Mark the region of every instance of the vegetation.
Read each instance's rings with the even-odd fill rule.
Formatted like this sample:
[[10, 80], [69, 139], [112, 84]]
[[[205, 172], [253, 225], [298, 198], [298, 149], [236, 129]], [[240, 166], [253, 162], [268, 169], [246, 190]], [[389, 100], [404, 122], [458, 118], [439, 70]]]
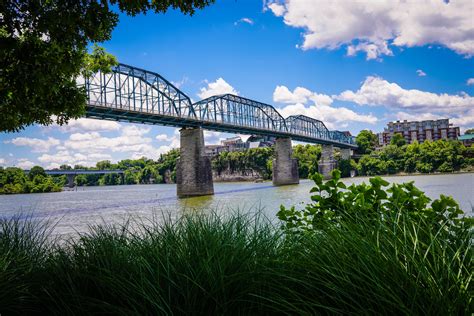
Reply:
[[[340, 153], [335, 152], [337, 167], [341, 172], [342, 177], [349, 177], [352, 170], [356, 170], [359, 175], [369, 176], [402, 173], [420, 173], [449, 172], [474, 169], [474, 146], [466, 147], [459, 141], [450, 141], [442, 140], [431, 142], [405, 144], [405, 140], [401, 137], [392, 137], [391, 144], [377, 150], [371, 145], [363, 150], [370, 153], [360, 156], [358, 161], [341, 159]], [[92, 168], [76, 165], [74, 169], [97, 170], [124, 170], [123, 176], [118, 174], [80, 174], [75, 177], [75, 185], [82, 186], [132, 184], [175, 183], [176, 173], [176, 162], [179, 156], [179, 149], [173, 149], [156, 160], [148, 159], [144, 157], [139, 159], [128, 159], [113, 163], [107, 160], [97, 162], [96, 166]], [[239, 173], [251, 170], [259, 173], [263, 179], [272, 179], [272, 163], [274, 156], [274, 149], [269, 147], [251, 149], [233, 152], [223, 152], [212, 158], [212, 169], [219, 173], [224, 172]], [[61, 186], [67, 182], [66, 176], [58, 176], [50, 177], [46, 175], [41, 167], [33, 167], [28, 176], [17, 168], [8, 168], [0, 170], [0, 193], [22, 193], [59, 191]], [[300, 178], [307, 178], [318, 172], [318, 164], [321, 154], [321, 147], [317, 145], [295, 145], [293, 149], [293, 157], [297, 159]], [[62, 165], [60, 169], [73, 169], [70, 165]], [[362, 131], [363, 139], [372, 132]]]
[[170, 220], [148, 224], [129, 222], [121, 226], [92, 226], [90, 231], [66, 242], [59, 242], [53, 238], [47, 225], [23, 219], [0, 219], [0, 314], [118, 314], [122, 315], [179, 314], [211, 315], [218, 314], [391, 314], [468, 315], [472, 313], [472, 227], [467, 219], [458, 218], [460, 211], [453, 199], [442, 197], [432, 202], [411, 184], [395, 185], [387, 189], [387, 183], [379, 178], [371, 179], [370, 183], [346, 188], [339, 180], [339, 173], [335, 171], [333, 180], [323, 183], [320, 176], [314, 176], [313, 203], [300, 211], [282, 208], [279, 213], [283, 227], [276, 227], [258, 213], [254, 216], [236, 214], [224, 217], [200, 213], [185, 216], [174, 222]]
[[30, 170], [29, 174], [25, 174], [22, 169], [13, 167], [4, 168], [0, 166], [0, 194], [34, 193], [53, 192], [61, 191], [62, 183], [54, 180], [51, 176], [47, 176], [43, 168], [39, 166], [35, 166]]
[[238, 172], [242, 172], [246, 170], [253, 170], [259, 173], [265, 179], [270, 179], [272, 174], [272, 163], [274, 152], [273, 147], [268, 147], [266, 148], [256, 148], [243, 151], [227, 152], [222, 152], [217, 156], [212, 159], [212, 167], [219, 173], [225, 170], [232, 172], [230, 173]]
[[297, 145], [293, 147], [293, 158], [296, 158], [298, 161], [298, 169], [300, 178], [308, 178], [310, 175], [318, 172], [318, 162], [321, 156], [321, 146], [317, 145], [312, 145], [306, 144], [308, 145]]
[[[59, 124], [65, 124], [70, 119], [80, 117], [84, 112], [86, 97], [84, 87], [77, 87], [76, 80], [79, 76], [85, 77], [98, 70], [109, 71], [111, 66], [117, 63], [116, 59], [98, 46], [94, 46], [92, 53], [88, 55], [87, 46], [91, 43], [103, 42], [110, 39], [113, 30], [118, 23], [119, 11], [132, 16], [149, 11], [166, 12], [168, 8], [178, 9], [185, 14], [193, 14], [195, 10], [205, 7], [215, 0], [128, 1], [122, 0], [96, 1], [57, 0], [45, 1], [21, 1], [7, 0], [0, 3], [0, 39], [2, 46], [0, 53], [0, 111], [3, 117], [0, 123], [0, 131], [18, 131], [29, 125], [37, 123], [47, 125], [53, 123], [53, 118]], [[115, 4], [119, 9], [114, 9]]]
[[375, 148], [378, 143], [377, 136], [376, 134], [369, 130], [362, 130], [356, 137], [356, 143], [358, 146], [358, 152], [361, 154], [370, 154]]
[[472, 129], [467, 129], [465, 132], [465, 134], [474, 134], [474, 128], [470, 128]]
[[474, 147], [465, 147], [460, 141], [452, 141], [440, 140], [432, 142], [428, 141], [421, 143], [415, 142], [411, 144], [403, 145], [402, 141], [395, 140], [394, 144], [387, 145], [378, 151], [374, 151], [369, 155], [362, 156], [356, 166], [359, 175], [370, 175], [393, 174], [402, 172], [411, 173], [417, 172], [421, 173], [444, 172], [451, 172], [474, 166]]

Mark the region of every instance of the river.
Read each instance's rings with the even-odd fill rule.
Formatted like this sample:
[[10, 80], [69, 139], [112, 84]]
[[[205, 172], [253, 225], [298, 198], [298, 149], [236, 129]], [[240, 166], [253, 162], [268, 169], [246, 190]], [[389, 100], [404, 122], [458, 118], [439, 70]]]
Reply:
[[[309, 180], [301, 180], [299, 185], [276, 187], [272, 186], [271, 182], [255, 183], [248, 182], [214, 183], [215, 195], [183, 199], [177, 199], [176, 194], [176, 186], [172, 184], [140, 185], [109, 186], [95, 187], [81, 187], [74, 191], [66, 191], [55, 193], [7, 195], [0, 196], [0, 218], [8, 218], [17, 215], [39, 219], [48, 220], [55, 225], [54, 234], [67, 235], [87, 231], [89, 225], [100, 223], [120, 223], [128, 218], [137, 219], [159, 218], [164, 214], [173, 218], [178, 216], [184, 212], [193, 212], [197, 209], [204, 210], [215, 210], [219, 212], [228, 212], [238, 210], [242, 212], [249, 212], [260, 208], [268, 217], [273, 218], [281, 205], [302, 207], [305, 203], [310, 202], [309, 190], [313, 187], [313, 182]], [[430, 198], [436, 198], [441, 194], [452, 196], [469, 216], [473, 216], [472, 209], [474, 202], [474, 173], [464, 174], [404, 176], [383, 177], [389, 182], [396, 183], [414, 181], [416, 186], [426, 193]], [[368, 178], [362, 177], [342, 179], [347, 184], [367, 182]]]

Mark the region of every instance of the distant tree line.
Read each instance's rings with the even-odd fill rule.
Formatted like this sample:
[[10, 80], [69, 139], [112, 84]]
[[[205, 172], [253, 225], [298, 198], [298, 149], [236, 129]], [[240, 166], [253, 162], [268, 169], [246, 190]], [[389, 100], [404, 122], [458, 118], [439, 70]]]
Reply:
[[36, 193], [53, 192], [61, 191], [63, 183], [52, 177], [47, 175], [42, 167], [34, 166], [27, 175], [21, 168], [11, 167], [6, 168], [0, 167], [0, 194]]
[[472, 170], [474, 166], [474, 146], [467, 147], [457, 140], [448, 140], [426, 141], [420, 144], [416, 141], [408, 145], [402, 135], [396, 134], [392, 137], [389, 145], [376, 149], [377, 141], [377, 136], [370, 131], [363, 131], [355, 138], [359, 147], [359, 151], [362, 155], [356, 164], [354, 161], [351, 166], [358, 171], [358, 174], [367, 176], [388, 174], [405, 173], [418, 173], [451, 172], [466, 169]]
[[[359, 175], [367, 176], [402, 173], [419, 173], [450, 172], [462, 170], [474, 170], [474, 147], [465, 147], [461, 142], [441, 140], [430, 142], [406, 144], [404, 138], [399, 135], [392, 137], [391, 144], [381, 148], [377, 148], [377, 136], [370, 131], [363, 131], [355, 138], [359, 147], [354, 160], [343, 160], [337, 149], [335, 153], [336, 164], [343, 177], [348, 177], [353, 169]], [[179, 156], [179, 149], [174, 149], [162, 155], [156, 160], [146, 158], [122, 160], [114, 164], [107, 160], [97, 162], [95, 167], [61, 165], [60, 169], [111, 170], [123, 170], [125, 174], [80, 174], [75, 177], [75, 185], [80, 186], [167, 183], [174, 183], [176, 176], [176, 163]], [[0, 194], [19, 193], [51, 192], [60, 191], [62, 186], [67, 182], [66, 176], [47, 176], [42, 167], [36, 166], [26, 175], [20, 168], [0, 168]], [[272, 164], [274, 157], [274, 147], [248, 149], [244, 151], [228, 152], [223, 152], [212, 158], [212, 169], [217, 172], [240, 173], [251, 170], [260, 174], [263, 179], [272, 179]], [[297, 159], [300, 178], [307, 178], [318, 171], [318, 164], [321, 154], [321, 145], [297, 145], [293, 147], [293, 157]]]

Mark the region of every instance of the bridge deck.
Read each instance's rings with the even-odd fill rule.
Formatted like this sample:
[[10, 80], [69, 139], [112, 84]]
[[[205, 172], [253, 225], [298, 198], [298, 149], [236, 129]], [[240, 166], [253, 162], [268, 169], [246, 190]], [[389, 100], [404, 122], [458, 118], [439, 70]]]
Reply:
[[109, 74], [99, 72], [84, 81], [88, 97], [88, 105], [86, 109], [86, 117], [100, 119], [134, 122], [146, 124], [154, 124], [178, 127], [196, 127], [223, 132], [264, 135], [279, 137], [290, 137], [294, 140], [311, 143], [330, 144], [342, 148], [357, 148], [354, 138], [339, 131], [331, 131], [327, 129], [323, 122], [303, 115], [291, 116], [285, 119], [273, 106], [253, 100], [230, 94], [215, 96], [193, 103], [190, 98], [169, 82], [158, 74], [119, 63]]
[[75, 169], [77, 170], [71, 169], [73, 170], [45, 170], [45, 173], [49, 175], [69, 175], [90, 174], [113, 174], [111, 173], [118, 174], [123, 174], [125, 170], [91, 170]]

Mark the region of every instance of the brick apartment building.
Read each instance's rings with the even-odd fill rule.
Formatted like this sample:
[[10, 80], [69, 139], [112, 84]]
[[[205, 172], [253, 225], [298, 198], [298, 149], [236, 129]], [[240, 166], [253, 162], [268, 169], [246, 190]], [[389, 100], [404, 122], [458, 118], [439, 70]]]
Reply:
[[460, 132], [459, 127], [454, 127], [452, 123], [449, 123], [449, 119], [440, 119], [438, 120], [412, 121], [403, 120], [403, 121], [389, 122], [383, 132], [378, 134], [379, 138], [379, 144], [382, 146], [389, 144], [391, 137], [395, 134], [401, 134], [405, 139], [407, 143], [411, 143], [417, 140], [420, 144], [426, 140], [434, 141], [441, 139], [449, 139], [454, 140], [458, 139]]

